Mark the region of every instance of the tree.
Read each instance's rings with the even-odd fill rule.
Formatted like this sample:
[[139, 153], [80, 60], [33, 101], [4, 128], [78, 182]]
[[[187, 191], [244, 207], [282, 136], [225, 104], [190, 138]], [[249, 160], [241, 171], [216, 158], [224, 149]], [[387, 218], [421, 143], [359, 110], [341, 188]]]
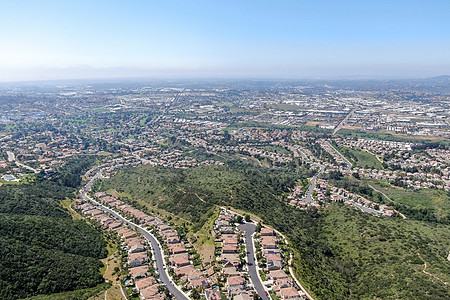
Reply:
[[246, 213], [245, 217], [244, 217], [246, 222], [250, 222], [251, 220], [250, 216], [247, 214]]
[[255, 231], [258, 232], [260, 232], [262, 227], [262, 226], [261, 222], [258, 222], [256, 226], [256, 227]]
[[193, 289], [191, 293], [191, 297], [194, 299], [200, 299], [200, 294], [198, 290], [197, 289]]

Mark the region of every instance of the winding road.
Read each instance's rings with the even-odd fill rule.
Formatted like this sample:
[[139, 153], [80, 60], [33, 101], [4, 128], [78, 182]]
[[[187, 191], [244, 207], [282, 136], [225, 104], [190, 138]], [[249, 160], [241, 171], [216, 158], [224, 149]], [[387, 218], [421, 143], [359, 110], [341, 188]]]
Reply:
[[101, 178], [101, 170], [86, 184], [86, 186], [79, 191], [80, 195], [83, 200], [88, 201], [95, 205], [99, 209], [111, 215], [122, 223], [136, 230], [144, 236], [151, 244], [156, 262], [156, 270], [160, 277], [161, 282], [166, 285], [170, 293], [179, 300], [184, 299], [189, 299], [188, 296], [175, 285], [168, 275], [161, 247], [159, 243], [153, 235], [148, 231], [142, 227], [126, 219], [111, 209], [107, 207], [96, 201], [87, 195], [87, 193], [91, 188], [93, 183], [97, 178]]

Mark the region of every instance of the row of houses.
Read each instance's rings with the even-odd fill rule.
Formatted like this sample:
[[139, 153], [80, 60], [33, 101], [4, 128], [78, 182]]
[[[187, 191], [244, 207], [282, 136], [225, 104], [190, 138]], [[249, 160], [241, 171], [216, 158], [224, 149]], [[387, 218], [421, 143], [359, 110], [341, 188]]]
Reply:
[[190, 257], [187, 245], [183, 242], [177, 231], [168, 224], [162, 221], [157, 217], [146, 214], [139, 210], [108, 194], [99, 192], [94, 195], [101, 202], [120, 211], [126, 216], [132, 219], [137, 223], [145, 225], [151, 228], [153, 232], [163, 246], [166, 256], [166, 261], [170, 267], [169, 272], [178, 284], [182, 285], [185, 290], [190, 290], [200, 288], [209, 288], [210, 282], [202, 271], [194, 267], [191, 257]]
[[154, 271], [150, 271], [150, 267], [153, 263], [149, 256], [149, 251], [148, 242], [137, 232], [124, 225], [106, 213], [98, 209], [92, 205], [78, 200], [74, 206], [74, 209], [80, 210], [83, 214], [100, 223], [104, 229], [114, 233], [119, 236], [122, 244], [122, 250], [127, 253], [127, 262], [124, 267], [128, 272], [127, 286], [134, 286], [135, 291], [139, 294], [140, 299], [145, 300], [149, 299], [162, 300], [166, 298], [166, 295], [160, 292], [160, 288], [161, 283], [156, 279]]
[[[225, 282], [224, 293], [229, 299], [248, 300], [253, 299], [254, 290], [249, 283], [247, 274], [242, 257], [246, 247], [241, 247], [242, 243], [242, 239], [241, 232], [237, 229], [234, 221], [236, 217], [234, 213], [226, 210], [221, 210], [218, 217], [215, 222], [212, 233], [215, 237], [216, 253], [216, 262], [220, 270], [219, 272], [221, 280]], [[220, 299], [220, 292], [219, 288], [209, 290], [206, 294], [207, 300]]]
[[[195, 267], [192, 260], [192, 257], [189, 253], [188, 247], [181, 239], [177, 231], [167, 224], [162, 224], [156, 228], [158, 234], [157, 235], [160, 239], [167, 247], [168, 260], [172, 271], [177, 282], [181, 284], [185, 290], [197, 289], [201, 290], [209, 287], [210, 283], [203, 271]], [[188, 245], [190, 249], [192, 246]]]
[[259, 235], [257, 235], [258, 243], [258, 248], [257, 256], [261, 270], [265, 275], [267, 280], [263, 283], [267, 286], [274, 292], [279, 299], [305, 299], [305, 294], [298, 291], [294, 282], [287, 274], [284, 270], [285, 265], [281, 248], [279, 246], [279, 241], [276, 232], [271, 228], [261, 228]]
[[316, 187], [317, 194], [316, 199], [320, 202], [325, 202], [326, 197], [325, 193], [329, 192], [329, 197], [332, 202], [342, 202], [347, 205], [354, 206], [358, 204], [371, 209], [374, 211], [374, 214], [381, 214], [387, 217], [392, 217], [395, 213], [393, 208], [383, 204], [379, 204], [368, 199], [360, 195], [350, 192], [345, 189], [329, 185], [327, 181], [323, 179], [318, 179]]

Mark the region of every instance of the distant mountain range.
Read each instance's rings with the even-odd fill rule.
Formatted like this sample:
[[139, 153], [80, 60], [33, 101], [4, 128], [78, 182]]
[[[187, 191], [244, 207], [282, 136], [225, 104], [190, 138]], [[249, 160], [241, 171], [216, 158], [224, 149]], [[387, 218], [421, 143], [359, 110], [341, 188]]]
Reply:
[[450, 75], [441, 75], [440, 76], [430, 77], [432, 78], [427, 78], [424, 80], [431, 81], [449, 81], [450, 79]]

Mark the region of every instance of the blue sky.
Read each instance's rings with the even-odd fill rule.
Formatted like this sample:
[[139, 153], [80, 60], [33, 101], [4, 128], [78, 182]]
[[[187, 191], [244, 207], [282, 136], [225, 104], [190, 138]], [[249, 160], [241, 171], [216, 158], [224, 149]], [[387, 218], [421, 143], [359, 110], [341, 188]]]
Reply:
[[82, 1], [6, 1], [0, 0], [0, 81], [61, 78], [150, 76], [201, 77], [209, 76], [224, 77], [355, 78], [424, 77], [450, 73], [450, 1], [413, 1], [392, 0], [388, 1], [319, 1], [284, 0], [168, 1], [102, 1], [98, 0]]

